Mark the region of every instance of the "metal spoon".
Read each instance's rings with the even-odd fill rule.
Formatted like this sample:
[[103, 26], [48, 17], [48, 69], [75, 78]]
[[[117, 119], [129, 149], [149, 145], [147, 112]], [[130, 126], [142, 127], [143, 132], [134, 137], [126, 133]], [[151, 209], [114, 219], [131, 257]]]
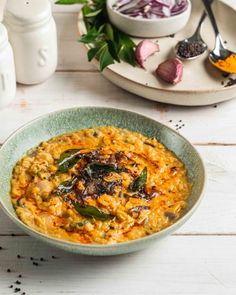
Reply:
[[[203, 54], [207, 49], [207, 45], [203, 40], [201, 37], [201, 33], [202, 25], [207, 15], [205, 11], [204, 11], [200, 19], [197, 27], [193, 35], [190, 37], [178, 42], [175, 47], [175, 52], [177, 57], [183, 60], [191, 60], [195, 59]], [[181, 46], [185, 46], [189, 48], [191, 45], [195, 47], [198, 46], [200, 47], [201, 51], [197, 54], [193, 56], [183, 56], [179, 54], [179, 50]], [[211, 0], [212, 3], [213, 0]]]
[[[233, 54], [235, 55], [236, 53], [233, 52], [229, 50], [225, 47], [216, 22], [209, 0], [202, 0], [211, 22], [215, 33], [216, 38], [215, 41], [215, 47], [209, 54], [209, 59], [212, 64], [216, 67], [215, 63], [219, 60], [224, 60]], [[221, 71], [223, 71], [227, 73], [233, 73], [225, 69]]]

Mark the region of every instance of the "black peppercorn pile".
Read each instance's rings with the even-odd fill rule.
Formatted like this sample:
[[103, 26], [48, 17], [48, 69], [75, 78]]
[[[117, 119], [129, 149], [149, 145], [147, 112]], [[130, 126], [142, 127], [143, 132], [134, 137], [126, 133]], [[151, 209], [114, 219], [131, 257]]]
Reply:
[[200, 42], [188, 42], [182, 41], [184, 42], [181, 42], [178, 48], [177, 52], [178, 56], [185, 58], [189, 58], [197, 56], [203, 53], [205, 50], [204, 44]]

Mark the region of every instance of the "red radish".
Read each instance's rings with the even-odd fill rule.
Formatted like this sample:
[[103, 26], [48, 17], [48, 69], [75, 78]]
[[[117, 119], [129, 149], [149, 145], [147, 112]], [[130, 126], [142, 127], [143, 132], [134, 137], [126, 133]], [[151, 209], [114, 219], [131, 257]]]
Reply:
[[156, 52], [160, 52], [159, 45], [151, 41], [147, 40], [142, 40], [137, 46], [135, 52], [136, 59], [139, 65], [143, 68], [144, 68], [144, 63], [148, 57], [152, 55]]
[[172, 84], [176, 84], [181, 81], [183, 73], [183, 64], [179, 59], [175, 58], [171, 59], [169, 59], [160, 64], [159, 65], [156, 70], [156, 73], [158, 77], [167, 82]]

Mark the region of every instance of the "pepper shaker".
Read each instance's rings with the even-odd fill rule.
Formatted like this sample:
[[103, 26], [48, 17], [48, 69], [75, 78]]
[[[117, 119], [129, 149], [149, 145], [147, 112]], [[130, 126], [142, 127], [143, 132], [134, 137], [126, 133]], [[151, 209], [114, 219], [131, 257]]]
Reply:
[[16, 71], [16, 81], [23, 84], [35, 84], [40, 83], [46, 80], [55, 72], [57, 64], [57, 37], [55, 21], [52, 16], [51, 5], [49, 0], [8, 0], [6, 6], [4, 16], [4, 22], [8, 30], [9, 40], [13, 48]]
[[8, 41], [8, 37], [6, 28], [0, 22], [0, 107], [4, 107], [8, 104], [14, 99], [16, 91], [16, 84], [15, 69], [13, 53], [12, 49]]

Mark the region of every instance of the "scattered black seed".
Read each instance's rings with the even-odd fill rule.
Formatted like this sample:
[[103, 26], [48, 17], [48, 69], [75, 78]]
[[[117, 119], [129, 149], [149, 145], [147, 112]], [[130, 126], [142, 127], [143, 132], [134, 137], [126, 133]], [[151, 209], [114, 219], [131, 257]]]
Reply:
[[20, 295], [26, 295], [26, 293], [24, 292]]
[[18, 254], [17, 257], [19, 259], [22, 257]]
[[182, 120], [179, 120], [179, 122], [182, 122]]
[[30, 257], [31, 262], [33, 260], [35, 259], [32, 257]]
[[40, 258], [40, 261], [45, 261], [44, 258]]
[[225, 40], [224, 43], [225, 44], [229, 43]]
[[10, 273], [11, 271], [11, 269], [7, 269], [7, 272]]
[[215, 108], [217, 108], [217, 105], [212, 106]]
[[0, 246], [0, 250], [2, 250], [4, 248]]
[[172, 120], [169, 120], [169, 122], [172, 122]]
[[33, 265], [38, 266], [40, 265], [36, 262], [33, 262]]
[[13, 288], [13, 285], [10, 285], [9, 288]]
[[18, 278], [22, 278], [22, 275], [20, 274], [19, 273]]
[[56, 259], [56, 257], [54, 256], [52, 256], [52, 259]]
[[227, 87], [231, 86], [236, 85], [236, 78], [229, 78], [229, 80], [225, 86], [223, 87]]
[[14, 291], [16, 293], [21, 291], [21, 289], [19, 288], [15, 288]]
[[175, 36], [175, 34], [173, 34], [169, 35], [170, 38], [174, 38]]
[[18, 279], [15, 283], [15, 284], [20, 285], [21, 283]]

